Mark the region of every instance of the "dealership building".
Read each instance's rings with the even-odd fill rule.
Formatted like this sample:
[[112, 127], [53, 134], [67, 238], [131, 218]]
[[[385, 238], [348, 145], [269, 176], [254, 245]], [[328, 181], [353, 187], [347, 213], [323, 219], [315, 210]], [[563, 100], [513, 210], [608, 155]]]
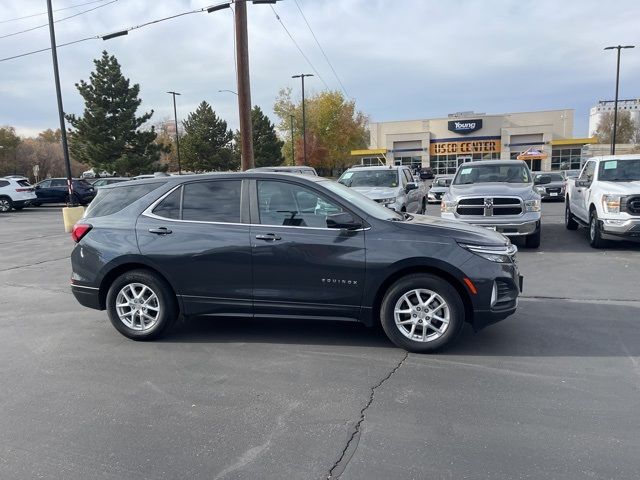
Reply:
[[481, 160], [514, 159], [523, 155], [532, 170], [548, 171], [579, 168], [585, 147], [596, 142], [594, 138], [573, 138], [574, 109], [545, 111], [492, 114], [469, 112], [453, 113], [444, 118], [369, 123], [370, 147], [365, 150], [354, 150], [351, 155], [365, 164], [405, 165], [431, 167], [436, 174], [454, 173], [458, 166], [466, 162]]

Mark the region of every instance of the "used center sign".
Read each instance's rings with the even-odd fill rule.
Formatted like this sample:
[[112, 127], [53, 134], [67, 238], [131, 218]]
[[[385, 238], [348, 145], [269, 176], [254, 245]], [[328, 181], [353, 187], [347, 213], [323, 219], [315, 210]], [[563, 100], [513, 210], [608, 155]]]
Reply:
[[475, 120], [456, 120], [448, 122], [448, 130], [460, 134], [466, 134], [474, 132], [482, 128], [482, 119], [477, 119]]
[[483, 153], [500, 153], [501, 149], [501, 145], [500, 140], [476, 140], [474, 141], [446, 142], [435, 142], [430, 144], [430, 155], [464, 154]]

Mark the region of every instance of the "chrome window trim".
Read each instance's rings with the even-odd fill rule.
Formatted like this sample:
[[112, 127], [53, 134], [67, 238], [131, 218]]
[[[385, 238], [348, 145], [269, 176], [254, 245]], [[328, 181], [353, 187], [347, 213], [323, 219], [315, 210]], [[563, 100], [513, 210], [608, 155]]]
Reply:
[[[142, 216], [159, 220], [191, 224], [201, 224], [222, 225], [243, 226], [269, 228], [291, 228], [311, 230], [318, 230], [340, 232], [342, 229], [329, 228], [325, 227], [309, 227], [282, 225], [273, 225], [246, 223], [226, 222], [201, 221], [191, 220], [174, 219], [160, 216], [153, 213], [153, 209], [167, 197], [177, 189], [182, 187], [185, 184], [180, 184], [165, 193], [155, 201], [140, 214]], [[368, 226], [360, 229], [348, 230], [351, 232], [357, 232], [369, 230], [372, 227]]]

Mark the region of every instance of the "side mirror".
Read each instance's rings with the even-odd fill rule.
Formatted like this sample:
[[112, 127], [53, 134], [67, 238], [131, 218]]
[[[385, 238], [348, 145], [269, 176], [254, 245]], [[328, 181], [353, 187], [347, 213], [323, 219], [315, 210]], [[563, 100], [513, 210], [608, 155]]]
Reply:
[[406, 184], [405, 191], [408, 192], [409, 192], [413, 190], [418, 189], [418, 185], [415, 183], [411, 182]]
[[362, 223], [355, 219], [350, 213], [343, 212], [332, 214], [327, 216], [326, 220], [326, 224], [328, 228], [342, 229], [353, 230], [358, 229], [362, 227]]
[[577, 180], [576, 179], [575, 184], [577, 187], [587, 187], [591, 184], [590, 180]]
[[35, 189], [39, 189], [42, 187], [39, 185], [35, 185], [34, 187]]

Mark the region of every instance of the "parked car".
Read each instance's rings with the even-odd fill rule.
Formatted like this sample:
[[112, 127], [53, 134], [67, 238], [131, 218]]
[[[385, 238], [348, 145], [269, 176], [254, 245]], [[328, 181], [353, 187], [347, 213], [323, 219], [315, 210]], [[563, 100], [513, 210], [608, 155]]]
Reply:
[[428, 203], [439, 203], [444, 195], [448, 190], [454, 175], [439, 175], [435, 177], [435, 178], [428, 192]]
[[426, 211], [427, 195], [426, 188], [423, 184], [414, 182], [410, 169], [406, 166], [354, 166], [345, 171], [337, 181], [342, 184], [353, 189], [377, 202], [382, 204], [398, 212], [422, 213]]
[[259, 167], [247, 170], [251, 172], [258, 172], [262, 171], [265, 172], [276, 172], [306, 174], [304, 175], [318, 176], [316, 171], [313, 167], [305, 166], [275, 166], [271, 167]]
[[262, 172], [245, 172], [160, 178], [103, 186], [81, 220], [74, 226], [72, 236], [77, 243], [71, 255], [71, 290], [81, 305], [107, 311], [113, 326], [124, 335], [135, 340], [153, 339], [164, 333], [178, 315], [236, 316], [241, 317], [353, 320], [372, 325], [380, 323], [391, 340], [400, 347], [417, 352], [428, 352], [451, 345], [467, 321], [477, 330], [515, 313], [521, 282], [515, 258], [517, 249], [502, 234], [462, 223], [396, 213], [334, 181], [318, 177]]
[[433, 179], [434, 175], [433, 171], [431, 167], [422, 167], [419, 172], [419, 176], [420, 180], [424, 180]]
[[[49, 203], [69, 203], [67, 182], [67, 178], [52, 178], [41, 181], [35, 185], [35, 192], [38, 198], [32, 203], [37, 206]], [[95, 189], [85, 179], [73, 179], [73, 190], [76, 202], [82, 205], [87, 205], [95, 196]]]
[[441, 203], [441, 217], [447, 219], [456, 220], [497, 230], [507, 236], [525, 236], [525, 245], [530, 248], [538, 248], [540, 244], [541, 228], [541, 195], [534, 190], [532, 174], [524, 162], [517, 160], [487, 160], [463, 164], [458, 168], [449, 190], [444, 196]]
[[568, 180], [565, 207], [565, 224], [567, 229], [575, 230], [580, 226], [588, 227], [590, 245], [595, 248], [606, 247], [606, 241], [615, 239], [640, 241], [640, 155], [611, 156], [593, 157], [586, 162], [578, 178]]
[[123, 177], [109, 177], [105, 178], [99, 178], [95, 180], [91, 183], [94, 188], [98, 188], [101, 187], [115, 183], [118, 183], [131, 180], [131, 178]]
[[13, 176], [0, 178], [0, 212], [5, 213], [13, 210], [21, 210], [25, 207], [30, 205], [37, 198], [34, 192], [34, 188], [25, 177]]
[[171, 176], [167, 173], [163, 172], [156, 172], [152, 174], [143, 174], [133, 177], [132, 180], [138, 180], [145, 179], [162, 177], [166, 177]]
[[564, 200], [566, 184], [566, 179], [561, 173], [555, 172], [534, 172], [534, 190], [540, 195], [542, 200], [548, 199], [549, 200]]

